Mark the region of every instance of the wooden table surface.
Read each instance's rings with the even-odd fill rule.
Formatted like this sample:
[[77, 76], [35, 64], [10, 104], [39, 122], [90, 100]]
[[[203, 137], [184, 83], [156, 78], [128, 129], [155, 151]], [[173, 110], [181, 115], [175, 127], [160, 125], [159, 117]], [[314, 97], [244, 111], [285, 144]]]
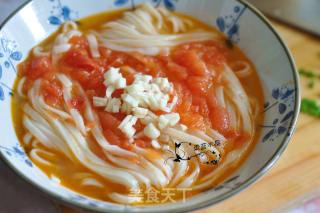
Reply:
[[[297, 129], [288, 147], [280, 159], [272, 169], [261, 179], [246, 190], [235, 196], [217, 205], [197, 212], [198, 213], [210, 213], [214, 212], [223, 213], [259, 213], [270, 212], [275, 210], [291, 201], [320, 189], [320, 119], [316, 119], [302, 113], [299, 117]], [[285, 41], [290, 49], [296, 61], [298, 68], [312, 69], [320, 74], [320, 39], [311, 35], [292, 28], [274, 21], [272, 22]], [[320, 81], [313, 90], [307, 88], [308, 80], [302, 77], [301, 78], [302, 97], [314, 98], [318, 98], [320, 94]], [[78, 213], [76, 211], [63, 207], [64, 213]]]

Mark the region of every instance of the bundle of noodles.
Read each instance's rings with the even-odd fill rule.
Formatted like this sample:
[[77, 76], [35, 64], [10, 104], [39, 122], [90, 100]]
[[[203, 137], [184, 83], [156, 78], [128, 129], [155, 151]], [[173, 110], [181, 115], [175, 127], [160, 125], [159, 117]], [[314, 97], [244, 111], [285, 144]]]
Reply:
[[[228, 110], [233, 128], [239, 131], [246, 132], [249, 136], [245, 145], [223, 156], [223, 148], [211, 146], [210, 151], [215, 154], [215, 159], [222, 159], [220, 164], [208, 174], [202, 177], [199, 175], [201, 171], [201, 163], [206, 161], [208, 156], [200, 156], [189, 161], [184, 161], [177, 163], [168, 160], [175, 152], [181, 156], [186, 153], [193, 152], [186, 146], [181, 146], [179, 150], [175, 150], [175, 141], [197, 145], [208, 144], [218, 140], [223, 144], [227, 142], [226, 137], [214, 129], [207, 129], [206, 131], [182, 130], [180, 125], [164, 129], [161, 134], [157, 148], [147, 149], [136, 146], [132, 149], [128, 150], [112, 144], [104, 136], [99, 119], [86, 94], [80, 84], [64, 74], [56, 73], [55, 76], [63, 87], [63, 103], [55, 107], [49, 105], [45, 102], [41, 89], [42, 79], [36, 80], [25, 95], [22, 90], [25, 80], [21, 80], [18, 86], [19, 93], [26, 101], [23, 110], [23, 125], [27, 131], [24, 140], [24, 144], [31, 144], [32, 150], [30, 154], [31, 158], [40, 164], [53, 165], [54, 153], [58, 152], [66, 156], [70, 161], [81, 164], [94, 173], [110, 181], [126, 187], [128, 191], [135, 190], [152, 186], [160, 190], [166, 187], [190, 187], [197, 190], [207, 189], [214, 182], [234, 163], [238, 161], [251, 143], [255, 129], [253, 123], [254, 116], [248, 98], [237, 77], [229, 66], [225, 63], [222, 77], [227, 86], [215, 88], [218, 105]], [[101, 40], [108, 48], [119, 51], [139, 51], [144, 54], [157, 55], [163, 48], [172, 47], [185, 42], [215, 39], [215, 34], [201, 30], [192, 32], [188, 31], [191, 23], [162, 9], [155, 9], [148, 4], [144, 4], [134, 11], [125, 13], [124, 18], [105, 24], [101, 34]], [[70, 48], [68, 41], [73, 35], [81, 35], [74, 22], [67, 22], [62, 33], [57, 36], [51, 51], [45, 52], [39, 48], [33, 50], [35, 55], [51, 55], [55, 58]], [[128, 204], [142, 201], [140, 197], [129, 196], [115, 191], [106, 195], [116, 202]], [[82, 179], [81, 184], [100, 187], [104, 184], [87, 173], [75, 174], [77, 179]], [[80, 111], [71, 107], [69, 103], [74, 96], [84, 97], [85, 103], [85, 111]], [[87, 36], [91, 52], [93, 57], [99, 57], [98, 44], [95, 36]], [[103, 156], [94, 152], [89, 146], [92, 142], [96, 143], [102, 151]], [[150, 118], [157, 118], [155, 114], [150, 114]]]
[[146, 55], [157, 55], [162, 52], [165, 52], [168, 48], [176, 46], [180, 44], [196, 41], [216, 40], [217, 35], [212, 32], [208, 32], [200, 29], [189, 32], [193, 24], [189, 20], [179, 17], [164, 9], [156, 9], [149, 4], [144, 4], [140, 7], [133, 11], [125, 12], [125, 15], [121, 19], [106, 23], [100, 33], [103, 44], [108, 48], [119, 51], [132, 52], [139, 52]]

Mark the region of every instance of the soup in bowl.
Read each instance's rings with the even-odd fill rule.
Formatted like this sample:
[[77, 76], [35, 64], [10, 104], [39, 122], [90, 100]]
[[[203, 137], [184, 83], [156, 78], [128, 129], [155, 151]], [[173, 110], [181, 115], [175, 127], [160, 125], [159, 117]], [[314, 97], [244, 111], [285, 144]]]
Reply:
[[[189, 1], [109, 1], [105, 3], [84, 1], [76, 5], [71, 1], [51, 1], [44, 3], [33, 1], [24, 6], [19, 13], [7, 22], [1, 32], [4, 63], [5, 69], [12, 70], [15, 75], [4, 73], [9, 96], [2, 92], [4, 103], [0, 106], [8, 124], [3, 130], [9, 132], [10, 141], [5, 140], [1, 148], [3, 156], [22, 176], [56, 198], [83, 208], [98, 211], [161, 211], [182, 211], [191, 210], [215, 203], [228, 197], [246, 187], [267, 171], [284, 150], [293, 131], [299, 107], [299, 95], [296, 70], [288, 50], [268, 22], [256, 11], [244, 3], [235, 1], [202, 1], [197, 5]], [[20, 24], [26, 35], [14, 35], [14, 24]], [[48, 17], [34, 13], [42, 6], [49, 10]], [[27, 17], [33, 17], [32, 29], [29, 22], [19, 23]], [[204, 12], [201, 16], [196, 9], [198, 5]], [[208, 8], [214, 9], [213, 14]]]

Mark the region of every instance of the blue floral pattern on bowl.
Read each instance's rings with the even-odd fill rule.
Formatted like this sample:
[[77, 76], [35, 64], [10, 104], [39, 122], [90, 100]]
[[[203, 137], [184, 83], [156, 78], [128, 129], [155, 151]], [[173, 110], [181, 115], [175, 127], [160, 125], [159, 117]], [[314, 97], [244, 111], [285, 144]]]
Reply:
[[241, 17], [247, 8], [247, 6], [242, 6], [236, 5], [236, 7], [235, 5], [231, 14], [222, 14], [224, 15], [218, 17], [216, 21], [216, 23], [218, 27], [219, 30], [227, 35], [230, 41], [237, 43], [240, 41], [239, 34], [240, 28], [239, 21]]
[[13, 95], [13, 91], [11, 87], [10, 87], [5, 83], [1, 81], [5, 71], [12, 71], [16, 73], [16, 68], [14, 63], [17, 62], [21, 61], [21, 60], [23, 56], [21, 52], [17, 50], [18, 46], [16, 42], [17, 41], [12, 40], [2, 37], [0, 37], [0, 101], [4, 101], [5, 99], [5, 92], [3, 91], [7, 90], [8, 91], [8, 95], [11, 96]]
[[278, 137], [282, 135], [287, 132], [291, 127], [291, 121], [294, 115], [294, 108], [296, 88], [292, 88], [291, 86], [286, 85], [272, 90], [271, 100], [267, 101], [264, 106], [264, 113], [270, 111], [276, 115], [276, 117], [271, 124], [262, 125], [261, 127], [268, 129], [267, 133], [262, 137], [262, 142], [274, 141]]
[[60, 25], [64, 22], [67, 21], [72, 20], [78, 17], [78, 13], [77, 12], [72, 10], [69, 6], [62, 4], [61, 0], [48, 0], [54, 4], [50, 13], [51, 13], [51, 15], [48, 19], [49, 23], [53, 25]]
[[[152, 4], [153, 2], [155, 7], [159, 7], [161, 4], [165, 5], [163, 6], [169, 10], [174, 11], [176, 8], [175, 4], [180, 0], [152, 0]], [[134, 9], [136, 5], [135, 0], [115, 0], [114, 3], [115, 6], [119, 7], [124, 6], [130, 4], [132, 9]]]
[[5, 154], [9, 157], [17, 158], [24, 162], [27, 166], [32, 167], [33, 167], [33, 164], [28, 157], [23, 149], [20, 145], [21, 144], [17, 144], [11, 148], [8, 148], [0, 145], [0, 150], [3, 150]]

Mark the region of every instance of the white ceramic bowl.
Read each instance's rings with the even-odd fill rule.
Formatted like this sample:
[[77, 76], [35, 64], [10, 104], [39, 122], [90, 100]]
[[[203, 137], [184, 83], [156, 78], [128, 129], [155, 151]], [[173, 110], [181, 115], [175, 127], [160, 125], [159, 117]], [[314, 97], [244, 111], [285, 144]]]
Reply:
[[[274, 164], [287, 146], [295, 126], [299, 110], [300, 97], [299, 92], [298, 77], [292, 57], [284, 43], [271, 25], [261, 13], [246, 3], [238, 0], [103, 0], [34, 0], [26, 3], [7, 19], [0, 29], [0, 136], [0, 152], [3, 159], [23, 178], [44, 192], [61, 201], [84, 209], [102, 212], [179, 212], [190, 211], [217, 203], [237, 193], [246, 188], [269, 170]], [[12, 89], [16, 74], [16, 65], [26, 57], [30, 49], [48, 36], [57, 29], [62, 22], [83, 17], [107, 10], [124, 7], [132, 7], [144, 1], [150, 1], [154, 6], [163, 5], [172, 10], [176, 10], [193, 16], [208, 24], [216, 27], [223, 32], [242, 49], [255, 65], [262, 83], [265, 97], [265, 110], [260, 113], [265, 113], [265, 121], [261, 123], [262, 133], [261, 139], [243, 166], [217, 187], [189, 199], [184, 203], [179, 203], [145, 207], [134, 207], [103, 202], [78, 194], [51, 181], [29, 160], [24, 151], [20, 146], [13, 127], [11, 112], [11, 96], [15, 93]]]

